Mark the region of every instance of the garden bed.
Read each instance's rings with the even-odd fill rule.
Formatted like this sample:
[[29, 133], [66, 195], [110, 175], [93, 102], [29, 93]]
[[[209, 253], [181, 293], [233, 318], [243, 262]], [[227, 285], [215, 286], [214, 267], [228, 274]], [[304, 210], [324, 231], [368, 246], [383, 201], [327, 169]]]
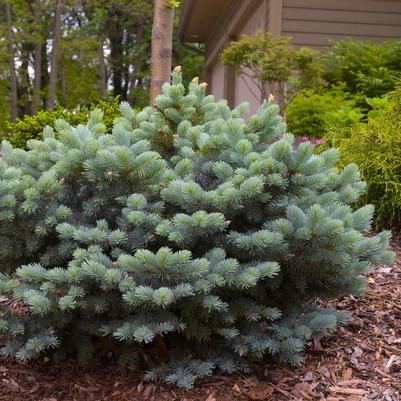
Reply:
[[216, 376], [196, 386], [195, 390], [188, 392], [154, 384], [142, 383], [140, 372], [118, 365], [110, 360], [95, 363], [86, 368], [79, 368], [74, 361], [57, 366], [50, 364], [46, 358], [34, 363], [22, 364], [8, 360], [0, 361], [0, 400], [15, 401], [117, 401], [168, 400], [205, 401], [254, 400], [288, 401], [292, 400], [363, 401], [375, 400], [400, 401], [401, 377], [401, 240], [393, 242], [393, 248], [397, 253], [397, 263], [373, 270], [368, 279], [367, 297], [359, 299], [351, 297], [340, 300], [331, 306], [354, 312], [353, 316], [345, 326], [331, 336], [309, 346], [306, 355], [306, 363], [297, 369], [282, 365], [270, 366], [265, 369], [255, 365], [254, 373], [248, 377], [236, 376], [230, 377]]

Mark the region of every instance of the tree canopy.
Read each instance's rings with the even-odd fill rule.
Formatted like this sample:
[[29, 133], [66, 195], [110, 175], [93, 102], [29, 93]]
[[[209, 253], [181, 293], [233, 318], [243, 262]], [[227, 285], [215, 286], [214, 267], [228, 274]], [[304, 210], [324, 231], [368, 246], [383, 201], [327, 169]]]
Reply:
[[[147, 104], [150, 81], [150, 55], [153, 12], [153, 1], [140, 0], [0, 0], [0, 132], [4, 133], [7, 120], [11, 119], [12, 85], [11, 74], [16, 73], [16, 104], [15, 117], [34, 114], [39, 110], [57, 105], [71, 109], [94, 102], [101, 98], [118, 96], [122, 100], [127, 100], [133, 107], [142, 107]], [[186, 64], [186, 78], [203, 74], [202, 47], [196, 44], [191, 50], [188, 45], [184, 47], [174, 38], [173, 53], [173, 64]], [[175, 26], [177, 26], [180, 10], [178, 6], [175, 15]], [[50, 89], [52, 73], [55, 77], [55, 89]], [[59, 25], [57, 26], [57, 10], [59, 10]], [[47, 101], [54, 96], [55, 103]], [[54, 67], [51, 59], [55, 53]], [[9, 67], [13, 59], [15, 67]]]

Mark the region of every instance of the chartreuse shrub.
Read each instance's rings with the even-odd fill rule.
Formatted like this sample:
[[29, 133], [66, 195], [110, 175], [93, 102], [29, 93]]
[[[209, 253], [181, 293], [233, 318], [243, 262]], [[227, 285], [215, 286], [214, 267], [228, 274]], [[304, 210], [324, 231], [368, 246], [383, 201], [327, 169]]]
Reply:
[[91, 110], [100, 109], [103, 113], [103, 122], [108, 132], [112, 131], [114, 119], [120, 116], [119, 107], [119, 102], [118, 97], [110, 100], [102, 100], [90, 106], [83, 106], [74, 111], [70, 111], [60, 107], [54, 110], [39, 111], [37, 115], [31, 116], [26, 115], [15, 122], [9, 122], [6, 126], [6, 135], [3, 134], [3, 138], [8, 140], [13, 146], [25, 148], [27, 143], [30, 139], [41, 139], [44, 129], [48, 126], [54, 126], [57, 120], [63, 120], [74, 126], [85, 123], [88, 121]]
[[57, 359], [76, 353], [83, 363], [105, 348], [119, 354], [124, 361], [139, 361], [148, 366], [147, 378], [190, 388], [196, 379], [210, 375], [216, 370], [227, 373], [246, 370], [246, 360], [273, 356], [297, 365], [302, 359], [301, 353], [306, 341], [333, 331], [347, 316], [330, 309], [319, 309], [314, 300], [362, 293], [365, 281], [363, 275], [372, 265], [384, 263], [393, 258], [388, 250], [389, 232], [367, 237], [374, 208], [367, 206], [355, 210], [350, 207], [364, 191], [356, 165], [350, 164], [340, 171], [336, 167], [338, 152], [332, 148], [317, 156], [308, 142], [293, 149], [293, 135], [279, 136], [285, 129], [276, 104], [264, 103], [256, 114], [246, 122], [241, 116], [248, 111], [245, 104], [231, 111], [225, 101], [215, 102], [212, 96], [205, 96], [205, 84], [198, 84], [196, 78], [185, 90], [179, 71], [174, 71], [172, 85], [165, 84], [154, 108], [149, 107], [137, 113], [125, 102], [120, 107], [122, 117], [116, 120], [112, 132], [108, 133], [99, 110], [92, 111], [87, 124], [75, 127], [63, 121], [45, 130], [43, 140], [29, 140], [27, 150], [15, 149], [7, 142], [3, 142], [0, 169], [1, 268], [4, 272], [0, 278], [1, 312], [0, 328], [5, 341], [1, 354], [26, 360], [48, 351]]
[[346, 164], [352, 161], [358, 164], [363, 177], [367, 184], [367, 190], [361, 199], [363, 203], [369, 202], [376, 206], [375, 221], [377, 227], [400, 227], [401, 223], [401, 145], [400, 141], [401, 127], [401, 85], [389, 96], [389, 100], [381, 102], [381, 108], [376, 110], [368, 116], [368, 120], [355, 126], [351, 130], [344, 133], [342, 130], [332, 133], [329, 138], [331, 144], [340, 148], [342, 157], [342, 163]]
[[322, 137], [329, 131], [334, 128], [351, 126], [359, 122], [364, 115], [361, 110], [356, 105], [356, 100], [343, 91], [342, 86], [329, 89], [324, 89], [319, 91], [312, 89], [305, 89], [298, 93], [287, 106], [286, 111], [286, 119], [288, 126], [288, 130], [295, 135], [301, 136], [305, 135], [311, 137]]

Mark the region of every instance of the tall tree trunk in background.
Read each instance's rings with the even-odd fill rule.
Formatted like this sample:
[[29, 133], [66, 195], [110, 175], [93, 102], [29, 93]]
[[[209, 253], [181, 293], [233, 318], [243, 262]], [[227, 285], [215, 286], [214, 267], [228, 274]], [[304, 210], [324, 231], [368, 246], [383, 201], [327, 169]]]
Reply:
[[100, 98], [104, 98], [106, 94], [107, 86], [107, 77], [105, 61], [104, 55], [104, 51], [103, 47], [104, 43], [103, 37], [101, 37], [99, 43], [98, 51], [99, 59], [99, 75], [100, 83], [99, 92]]
[[53, 109], [55, 105], [56, 101], [57, 79], [57, 72], [58, 62], [60, 47], [61, 25], [61, 13], [63, 0], [56, 0], [55, 8], [54, 23], [52, 46], [51, 64], [49, 80], [48, 96], [46, 102], [46, 109]]
[[150, 103], [154, 104], [156, 97], [160, 94], [163, 83], [170, 81], [172, 54], [172, 42], [174, 15], [174, 9], [170, 5], [168, 0], [155, 0], [154, 4], [154, 14], [152, 34], [151, 57], [151, 78], [150, 99]]
[[121, 17], [120, 12], [115, 12], [109, 17], [108, 26], [109, 32], [108, 30], [110, 45], [110, 66], [112, 74], [113, 94], [115, 96], [121, 96], [123, 88], [122, 87], [122, 76], [124, 63], [123, 56], [123, 33], [119, 21]]
[[60, 76], [61, 80], [62, 100], [62, 106], [66, 108], [68, 104], [67, 93], [66, 81], [65, 72], [65, 63], [64, 56], [62, 55], [60, 63]]
[[[140, 55], [134, 52], [132, 63], [132, 69], [129, 75], [129, 85], [127, 97], [127, 100], [132, 107], [134, 105], [135, 95], [135, 88], [140, 78], [139, 74], [141, 65], [143, 63], [143, 59], [141, 59]], [[145, 27], [145, 21], [142, 21], [142, 23], [139, 23], [137, 30], [134, 36], [132, 41], [136, 44], [135, 49], [140, 49], [141, 42], [142, 40]]]
[[10, 116], [12, 121], [16, 120], [18, 116], [18, 108], [17, 101], [18, 103], [17, 80], [16, 69], [15, 65], [14, 52], [14, 44], [12, 27], [11, 16], [11, 6], [7, 0], [5, 4], [5, 9], [7, 24], [7, 44], [9, 56], [10, 79], [11, 95], [11, 112]]
[[[43, 44], [41, 48], [41, 85], [42, 89], [47, 88], [49, 83], [49, 77], [48, 64], [49, 66], [48, 60], [48, 56], [46, 47], [47, 37], [43, 37]], [[45, 107], [45, 102], [46, 98], [41, 101], [41, 106], [39, 107]]]
[[36, 35], [36, 39], [34, 47], [34, 78], [33, 89], [32, 110], [32, 114], [37, 114], [40, 107], [40, 98], [42, 71], [41, 72], [42, 62], [42, 39], [39, 33], [40, 27], [40, 0], [36, 0], [33, 7], [34, 17], [34, 24], [35, 26], [34, 31]]
[[18, 96], [18, 101], [19, 115], [31, 115], [31, 101], [30, 97], [31, 93], [31, 85], [29, 73], [29, 65], [30, 57], [33, 51], [32, 43], [25, 41], [21, 44], [20, 59], [20, 66], [18, 70], [19, 79]]

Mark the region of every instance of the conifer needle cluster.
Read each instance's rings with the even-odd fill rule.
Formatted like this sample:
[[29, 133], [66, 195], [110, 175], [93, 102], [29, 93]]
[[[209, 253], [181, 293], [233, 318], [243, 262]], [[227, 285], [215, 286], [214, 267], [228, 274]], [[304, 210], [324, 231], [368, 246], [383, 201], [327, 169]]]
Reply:
[[227, 373], [246, 370], [246, 360], [271, 356], [296, 364], [302, 361], [301, 353], [306, 342], [334, 330], [347, 316], [334, 310], [320, 309], [314, 304], [317, 299], [363, 293], [364, 274], [372, 265], [388, 262], [393, 256], [387, 250], [389, 232], [367, 237], [373, 211], [370, 205], [356, 210], [351, 207], [364, 190], [356, 165], [350, 164], [340, 171], [336, 167], [338, 153], [334, 148], [317, 155], [309, 143], [302, 143], [295, 149], [293, 135], [280, 135], [286, 130], [274, 103], [265, 102], [256, 115], [244, 120], [247, 107], [244, 103], [231, 111], [224, 100], [217, 102], [205, 93], [206, 85], [194, 79], [187, 90], [181, 82], [181, 72], [177, 70], [172, 73], [172, 84], [165, 84], [154, 106], [136, 112], [125, 102], [119, 107], [123, 117], [116, 119], [112, 133], [107, 133], [99, 110], [93, 111], [87, 124], [74, 127], [62, 121], [45, 129], [43, 140], [30, 140], [28, 150], [14, 149], [7, 141], [2, 144], [0, 167], [0, 330], [6, 341], [0, 354], [28, 361], [45, 351], [58, 360], [75, 354], [83, 363], [106, 348], [126, 361], [146, 366], [148, 379], [157, 379], [189, 389], [196, 379], [210, 375], [216, 370]]

